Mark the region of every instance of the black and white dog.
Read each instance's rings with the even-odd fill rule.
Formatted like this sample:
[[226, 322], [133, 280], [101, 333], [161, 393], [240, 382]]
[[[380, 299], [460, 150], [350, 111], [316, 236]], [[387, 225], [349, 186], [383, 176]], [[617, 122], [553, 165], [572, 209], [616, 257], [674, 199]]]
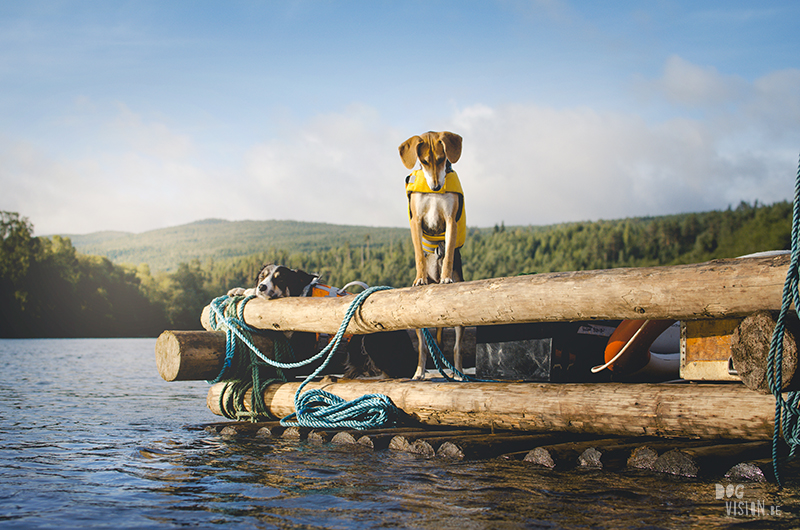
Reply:
[[[350, 379], [364, 377], [410, 378], [415, 372], [417, 360], [409, 333], [403, 330], [352, 336], [345, 347], [340, 346], [347, 358], [341, 363], [345, 378]], [[254, 295], [260, 298], [273, 299], [288, 297], [315, 296], [338, 296], [339, 290], [319, 283], [319, 276], [297, 269], [291, 269], [282, 265], [268, 264], [261, 269], [256, 279], [256, 287], [251, 289], [235, 288], [228, 291], [229, 296]], [[314, 356], [321, 348], [316, 334], [307, 332], [284, 332], [299, 360]], [[328, 372], [335, 373], [337, 363], [330, 363]]]

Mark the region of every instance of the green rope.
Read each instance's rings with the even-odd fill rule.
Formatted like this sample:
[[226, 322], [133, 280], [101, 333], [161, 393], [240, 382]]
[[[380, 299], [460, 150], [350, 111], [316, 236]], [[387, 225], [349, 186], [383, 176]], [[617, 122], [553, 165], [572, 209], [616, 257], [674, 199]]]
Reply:
[[778, 457], [779, 439], [782, 434], [790, 449], [788, 458], [793, 458], [800, 443], [800, 392], [789, 392], [785, 400], [782, 395], [783, 380], [782, 375], [783, 353], [783, 339], [785, 331], [785, 322], [791, 306], [794, 302], [795, 312], [800, 308], [800, 294], [798, 290], [800, 275], [800, 163], [799, 161], [795, 187], [793, 210], [793, 218], [791, 234], [791, 259], [784, 286], [781, 308], [773, 334], [768, 358], [767, 377], [770, 389], [776, 400], [772, 448], [773, 470], [777, 483], [782, 486], [779, 471], [780, 462]]
[[[257, 421], [262, 418], [273, 419], [263, 399], [263, 390], [272, 382], [287, 382], [281, 367], [271, 365], [255, 354], [246, 344], [252, 344], [252, 334], [268, 335], [273, 341], [273, 358], [283, 363], [294, 360], [294, 354], [290, 345], [282, 333], [252, 328], [244, 323], [243, 313], [245, 304], [254, 297], [221, 297], [213, 301], [210, 322], [212, 329], [226, 332], [226, 354], [222, 369], [215, 379], [208, 381], [213, 384], [222, 381], [230, 382], [227, 387], [228, 391], [220, 395], [220, 409], [225, 417], [232, 419], [247, 419]], [[244, 405], [245, 393], [252, 388], [250, 413]], [[244, 340], [236, 340], [237, 332]]]

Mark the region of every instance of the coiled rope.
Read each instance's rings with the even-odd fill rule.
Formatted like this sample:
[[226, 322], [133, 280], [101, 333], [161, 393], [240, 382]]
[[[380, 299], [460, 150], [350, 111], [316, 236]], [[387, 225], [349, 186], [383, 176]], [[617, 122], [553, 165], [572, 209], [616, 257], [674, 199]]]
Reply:
[[781, 308], [773, 334], [768, 358], [767, 377], [770, 389], [776, 399], [776, 404], [772, 445], [773, 472], [778, 484], [782, 486], [779, 471], [780, 462], [778, 456], [779, 440], [781, 433], [790, 450], [788, 458], [793, 458], [800, 443], [800, 392], [789, 392], [784, 400], [781, 390], [783, 385], [782, 373], [783, 355], [783, 339], [785, 331], [785, 323], [790, 307], [794, 302], [795, 312], [800, 308], [800, 294], [798, 290], [800, 275], [800, 162], [799, 160], [795, 188], [791, 237], [791, 259], [784, 286]]

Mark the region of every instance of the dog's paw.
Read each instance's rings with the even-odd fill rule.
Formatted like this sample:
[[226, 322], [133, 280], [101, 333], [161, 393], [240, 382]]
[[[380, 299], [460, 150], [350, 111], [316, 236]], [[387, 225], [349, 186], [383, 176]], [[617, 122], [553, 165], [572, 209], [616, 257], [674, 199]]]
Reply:
[[442, 284], [449, 284], [454, 283], [453, 279], [450, 277], [442, 277], [439, 283]]
[[423, 369], [419, 369], [419, 367], [412, 378], [412, 380], [419, 381], [424, 380], [425, 378], [425, 370]]
[[413, 286], [417, 287], [416, 286], [426, 285], [429, 283], [428, 282], [427, 278], [423, 277], [417, 277], [412, 285]]
[[238, 287], [237, 288], [233, 288], [231, 289], [227, 292], [227, 296], [231, 297], [236, 296], [241, 296], [245, 295], [246, 290], [244, 288]]

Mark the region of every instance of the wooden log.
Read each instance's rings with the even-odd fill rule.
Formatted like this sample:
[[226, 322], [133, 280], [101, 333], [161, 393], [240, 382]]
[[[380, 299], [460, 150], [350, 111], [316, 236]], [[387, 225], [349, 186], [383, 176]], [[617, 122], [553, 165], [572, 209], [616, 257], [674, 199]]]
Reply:
[[[219, 332], [184, 331], [164, 331], [157, 339], [155, 348], [157, 369], [162, 378], [167, 381], [212, 380], [218, 375], [225, 359], [226, 345], [225, 333]], [[271, 340], [265, 337], [256, 335], [253, 339], [256, 346], [263, 352], [272, 352], [273, 344]]]
[[[428, 456], [434, 456], [436, 448], [435, 447], [430, 452], [425, 444], [417, 443], [428, 438], [433, 439], [437, 446], [444, 441], [451, 439], [458, 436], [469, 436], [477, 434], [485, 434], [487, 431], [475, 430], [457, 430], [447, 431], [434, 430], [430, 431], [424, 431], [404, 433], [393, 436], [388, 446], [392, 450], [422, 454], [433, 453]], [[431, 446], [431, 444], [426, 445]]]
[[333, 437], [338, 433], [338, 431], [332, 430], [314, 429], [307, 434], [307, 440], [312, 443], [319, 444], [330, 442]]
[[[583, 383], [565, 384], [543, 383], [455, 383], [401, 380], [362, 381], [349, 380], [336, 382], [310, 382], [305, 389], [323, 389], [348, 400], [372, 393], [386, 394], [409, 418], [423, 424], [537, 432], [559, 431], [607, 436], [648, 436], [694, 438], [772, 439], [775, 398], [753, 392], [740, 384], [667, 384]], [[271, 384], [264, 390], [264, 402], [272, 416], [283, 417], [294, 412], [294, 395], [300, 383]], [[207, 405], [212, 412], [219, 414], [220, 395], [228, 386], [219, 382], [208, 390]], [[245, 394], [244, 405], [250, 407], [250, 396]]]
[[232, 422], [232, 423], [224, 427], [219, 431], [219, 435], [225, 438], [254, 437], [260, 429], [264, 427], [263, 424], [248, 422]]
[[526, 462], [550, 468], [567, 469], [574, 467], [578, 462], [578, 456], [587, 449], [597, 443], [611, 443], [617, 439], [611, 439], [609, 440], [585, 440], [554, 443], [533, 448], [523, 459]]
[[696, 440], [662, 440], [658, 441], [650, 441], [634, 449], [627, 461], [627, 467], [636, 469], [653, 470], [655, 464], [660, 454], [677, 448], [687, 448], [708, 445], [708, 441]]
[[269, 428], [280, 427], [280, 423], [276, 421], [259, 422], [239, 421], [227, 421], [223, 422], [216, 422], [202, 425], [203, 430], [210, 433], [219, 434], [223, 430], [227, 428], [232, 428], [231, 432], [236, 432], [242, 434], [252, 434], [263, 428]]
[[363, 432], [356, 442], [373, 449], [384, 449], [388, 448], [393, 438], [400, 435], [414, 437], [422, 435], [429, 431], [422, 430], [418, 428], [396, 428], [391, 429], [368, 431]]
[[763, 458], [769, 455], [771, 451], [771, 444], [767, 442], [749, 442], [745, 443], [716, 445], [671, 450], [658, 457], [653, 467], [653, 471], [682, 476], [691, 477], [721, 475], [733, 465], [744, 460]]
[[305, 440], [312, 429], [305, 427], [292, 426], [285, 428], [280, 437], [284, 439], [297, 440]]
[[[226, 351], [225, 333], [205, 331], [164, 331], [156, 342], [156, 362], [159, 373], [165, 381], [207, 380], [214, 379], [223, 367]], [[466, 367], [475, 366], [476, 331], [474, 327], [466, 329], [462, 343], [462, 357]], [[454, 331], [449, 328], [444, 331], [442, 350], [446, 358], [453, 362]], [[253, 341], [260, 351], [272, 358], [273, 342], [267, 337], [255, 335]], [[320, 363], [316, 362], [308, 367], [285, 372], [286, 376], [311, 373]], [[409, 329], [409, 336], [412, 337], [413, 351], [417, 351], [416, 333]], [[434, 368], [433, 359], [428, 358], [429, 367]], [[316, 351], [321, 350], [325, 345], [321, 345]], [[414, 355], [414, 366], [416, 366], [416, 355]]]
[[279, 424], [278, 422], [274, 422], [264, 426], [259, 429], [256, 434], [256, 437], [261, 438], [280, 438], [286, 429], [287, 428]]
[[578, 466], [585, 469], [598, 469], [613, 470], [625, 467], [630, 456], [633, 451], [642, 444], [642, 439], [628, 438], [624, 438], [600, 443], [596, 441], [580, 454], [577, 459]]
[[[776, 310], [780, 308], [783, 286], [789, 262], [789, 256], [718, 260], [702, 264], [541, 274], [395, 289], [377, 292], [371, 295], [356, 312], [347, 329], [348, 333], [363, 334], [381, 331], [435, 327], [470, 326], [527, 322], [550, 322], [598, 319], [690, 319], [744, 316], [762, 309]], [[245, 306], [244, 319], [251, 326], [262, 329], [289, 330], [335, 333], [346, 316], [352, 297], [254, 299]], [[210, 307], [205, 307], [201, 320], [207, 330]]]
[[[739, 463], [735, 465], [725, 473], [725, 477], [732, 481], [766, 483], [776, 483], [772, 458], [763, 458]], [[779, 471], [782, 477], [797, 477], [800, 473], [800, 461], [796, 460], [790, 460], [789, 462], [779, 462]]]
[[436, 450], [437, 457], [461, 460], [468, 459], [480, 459], [493, 458], [505, 453], [518, 451], [525, 448], [529, 448], [536, 444], [549, 443], [564, 437], [559, 433], [545, 433], [532, 435], [490, 434], [456, 438], [443, 441]]
[[[765, 393], [770, 393], [767, 377], [768, 361], [773, 332], [776, 326], [778, 313], [769, 311], [759, 311], [745, 318], [733, 332], [731, 338], [731, 351], [734, 366], [743, 383], [750, 389]], [[800, 375], [798, 371], [798, 347], [797, 338], [800, 334], [800, 321], [794, 313], [789, 313], [785, 322], [785, 331], [783, 339], [782, 368], [782, 392], [800, 390]]]

